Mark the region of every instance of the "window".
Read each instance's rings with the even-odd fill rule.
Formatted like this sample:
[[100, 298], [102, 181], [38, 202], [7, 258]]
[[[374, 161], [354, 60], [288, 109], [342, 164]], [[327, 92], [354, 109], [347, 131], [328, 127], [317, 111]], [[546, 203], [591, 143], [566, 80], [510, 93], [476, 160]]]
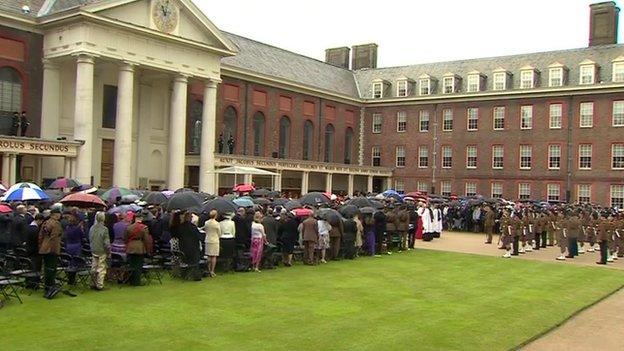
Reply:
[[451, 196], [452, 190], [452, 186], [450, 181], [441, 181], [441, 195], [444, 196]]
[[502, 198], [503, 196], [503, 188], [502, 183], [498, 182], [492, 182], [491, 185], [491, 197], [494, 198]]
[[619, 100], [621, 101], [615, 101], [613, 102], [612, 111], [612, 126], [615, 127], [623, 127], [624, 125], [624, 100]]
[[616, 207], [620, 209], [624, 208], [624, 185], [611, 185], [610, 189], [611, 203], [611, 207]]
[[427, 146], [420, 146], [418, 150], [419, 159], [418, 160], [418, 167], [420, 168], [424, 168], [428, 167], [428, 155], [429, 155]]
[[306, 120], [304, 124], [303, 137], [303, 160], [312, 160], [312, 154], [314, 138], [314, 128], [313, 124], [310, 120]]
[[551, 170], [556, 170], [560, 169], [561, 161], [561, 146], [557, 144], [552, 144], [554, 145], [549, 145], [548, 150], [548, 169]]
[[613, 62], [612, 74], [612, 78], [613, 82], [624, 82], [624, 62], [615, 62], [614, 64]]
[[550, 68], [549, 71], [549, 87], [558, 87], [563, 86], [563, 69], [562, 67], [559, 67], [555, 68]]
[[376, 166], [377, 167], [381, 165], [381, 150], [379, 146], [373, 146], [372, 149], [372, 166]]
[[[190, 146], [185, 150], [189, 154], [199, 154], [201, 147], [202, 122], [203, 106], [203, 102], [199, 100], [192, 100], [189, 105], [188, 109], [190, 117], [190, 132], [186, 133], [187, 139], [187, 144]], [[114, 126], [111, 128], [115, 128]]]
[[504, 161], [504, 146], [500, 145], [496, 145], [492, 146], [492, 168], [495, 169], [503, 169]]
[[496, 130], [504, 130], [505, 126], [505, 118], [506, 108], [501, 106], [497, 107], [494, 107], [493, 112], [493, 129]]
[[352, 128], [348, 127], [345, 132], [345, 136], [344, 157], [344, 163], [346, 164], [350, 164], [352, 163], [353, 143], [353, 139], [354, 133]]
[[372, 88], [373, 94], [373, 98], [376, 99], [382, 98], [383, 94], [383, 83], [373, 83]]
[[580, 104], [580, 127], [583, 128], [591, 128], [593, 125], [593, 118], [594, 106], [593, 102], [586, 102]]
[[466, 168], [470, 169], [474, 169], [477, 168], [477, 147], [475, 146], [467, 146], [466, 151]]
[[103, 90], [103, 100], [102, 123], [102, 128], [109, 128], [114, 129], [116, 126], [117, 100], [117, 94], [118, 90], [117, 86], [108, 85], [104, 85]]
[[579, 169], [586, 170], [590, 170], [592, 167], [592, 145], [590, 144], [580, 144], [579, 147]]
[[394, 183], [394, 190], [399, 193], [402, 194], [404, 193], [404, 181], [402, 180], [396, 179]]
[[518, 198], [521, 200], [526, 200], [530, 199], [531, 195], [531, 188], [529, 183], [520, 183], [518, 189]]
[[455, 77], [444, 77], [443, 80], [443, 90], [444, 94], [448, 94], [456, 92], [455, 91]]
[[[233, 154], [235, 150], [236, 144], [237, 116], [237, 112], [235, 108], [229, 105], [224, 111], [223, 120], [222, 132], [221, 132], [224, 144], [223, 148], [219, 150], [218, 149], [219, 153], [229, 154]], [[234, 143], [232, 150], [228, 146], [227, 142], [231, 137]]]
[[532, 161], [532, 146], [528, 145], [520, 145], [520, 169], [531, 169]]
[[372, 117], [372, 133], [381, 133], [382, 129], [382, 118], [381, 114], [377, 113], [374, 113]]
[[419, 181], [417, 183], [417, 191], [427, 193], [429, 192], [429, 185], [427, 182]]
[[534, 86], [534, 73], [536, 73], [532, 70], [523, 70], [525, 71], [521, 71], [521, 77], [520, 88], [522, 89], [526, 89], [533, 88]]
[[397, 112], [397, 132], [405, 132], [406, 130], [406, 126], [407, 122], [406, 117], [406, 112], [402, 111], [398, 111], [400, 112]]
[[611, 156], [612, 160], [612, 169], [616, 170], [620, 170], [624, 169], [624, 144], [620, 143], [616, 144], [612, 144], [612, 152]]
[[560, 185], [558, 184], [547, 184], [547, 201], [551, 202], [552, 201], [560, 201]]
[[405, 167], [405, 147], [403, 146], [397, 146], [396, 149], [396, 167]]
[[422, 78], [424, 79], [419, 79], [419, 95], [430, 95], [431, 93], [431, 80], [428, 78]]
[[[8, 116], [17, 111], [22, 111], [22, 80], [18, 71], [10, 67], [2, 67], [0, 70], [0, 112], [4, 112]], [[116, 113], [116, 86], [115, 89], [115, 94], [114, 105], [115, 103], [114, 113]], [[105, 94], [106, 92], [106, 86], [105, 84]], [[106, 109], [106, 102], [104, 106]], [[112, 127], [114, 129], [114, 122]]]
[[504, 90], [506, 89], [506, 85], [507, 75], [505, 72], [498, 72], [493, 74], [493, 90]]
[[452, 131], [453, 129], [453, 110], [451, 109], [444, 109], [443, 112], [443, 131]]
[[587, 184], [579, 184], [577, 188], [578, 192], [577, 197], [578, 195], [578, 202], [581, 203], [590, 203], [591, 201], [591, 185]]
[[551, 104], [549, 107], [549, 128], [552, 129], [561, 129], [562, 127], [562, 104]]
[[474, 182], [466, 182], [465, 185], [465, 195], [468, 196], [476, 196], [477, 194], [477, 184]]
[[527, 105], [525, 106], [521, 106], [521, 124], [520, 126], [522, 130], [528, 130], [532, 129], [533, 111], [533, 106], [531, 105]]
[[420, 132], [428, 132], [429, 130], [429, 111], [425, 110], [421, 110], [419, 114], [419, 120]]
[[480, 75], [476, 74], [469, 74], [467, 78], [467, 92], [478, 92], [480, 87]]
[[408, 81], [406, 80], [398, 80], [397, 83], [397, 96], [400, 97], [404, 97], [408, 96]]
[[290, 134], [291, 125], [290, 120], [287, 116], [283, 116], [280, 120], [279, 139], [279, 158], [288, 158], [289, 154], [290, 138]]
[[332, 124], [328, 124], [325, 129], [325, 144], [324, 161], [327, 162], [334, 162], [334, 141], [335, 129], [333, 125]]
[[261, 112], [256, 112], [253, 117], [252, 123], [253, 129], [253, 156], [264, 156], [265, 127], [265, 115]]
[[479, 111], [478, 108], [468, 108], [467, 111], [467, 130], [470, 131], [476, 131], [478, 128], [478, 115]]
[[594, 84], [595, 66], [593, 65], [583, 65], [581, 66], [580, 67], [580, 76], [579, 83], [583, 85], [588, 84]]
[[442, 146], [441, 150], [442, 156], [442, 168], [452, 168], [452, 148], [449, 146]]

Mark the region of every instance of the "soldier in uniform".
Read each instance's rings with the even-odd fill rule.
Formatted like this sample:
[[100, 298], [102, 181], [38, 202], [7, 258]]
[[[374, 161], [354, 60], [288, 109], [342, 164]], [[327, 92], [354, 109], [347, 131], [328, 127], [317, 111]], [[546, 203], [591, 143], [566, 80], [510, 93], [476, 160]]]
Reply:
[[525, 209], [522, 219], [523, 248], [527, 253], [532, 251], [534, 236], [533, 229], [533, 224], [532, 213], [529, 209]]
[[511, 258], [512, 254], [511, 246], [514, 239], [514, 232], [512, 226], [511, 219], [509, 215], [509, 211], [504, 209], [500, 222], [500, 230], [501, 236], [500, 238], [502, 246], [507, 252], [502, 256], [505, 258]]
[[405, 250], [409, 250], [408, 239], [408, 233], [410, 220], [410, 216], [408, 211], [404, 204], [399, 209], [397, 217], [397, 229], [399, 233], [400, 237], [400, 242], [399, 251]]
[[570, 218], [566, 222], [565, 229], [568, 229], [566, 234], [568, 241], [568, 254], [565, 258], [573, 258], [579, 254], [578, 249], [578, 238], [580, 234], [582, 225], [577, 213], [573, 212]]
[[551, 222], [551, 226], [553, 231], [554, 236], [556, 237], [557, 243], [560, 249], [560, 256], [555, 259], [560, 260], [565, 260], [566, 258], [565, 254], [568, 247], [568, 243], [566, 229], [566, 220], [564, 216], [563, 212], [559, 212], [559, 213], [555, 215], [554, 221]]
[[512, 237], [513, 235], [513, 240], [512, 244], [513, 250], [512, 256], [518, 256], [520, 253], [525, 254], [524, 250], [520, 247], [519, 243], [522, 232], [522, 223], [520, 218], [515, 213], [511, 218], [511, 224], [510, 222]]
[[[486, 239], [485, 243], [487, 244], [491, 244], [493, 235], [496, 216], [494, 212], [491, 208], [490, 206], [486, 206], [485, 211], [486, 211], [484, 221], [484, 228], [486, 235]], [[502, 234], [502, 229], [501, 232]]]
[[552, 223], [554, 223], [558, 222], [558, 215], [553, 211], [551, 211], [548, 216], [548, 222], [547, 233], [548, 241], [547, 246], [554, 246], [556, 234], [556, 230]]
[[[615, 249], [613, 253], [614, 259], [620, 258], [624, 258], [624, 221], [621, 217], [619, 218], [613, 218], [614, 245]], [[617, 255], [616, 253], [617, 250]]]
[[603, 217], [597, 220], [596, 232], [596, 236], [600, 246], [600, 260], [595, 263], [602, 265], [606, 265], [609, 259], [608, 254], [608, 250], [609, 244], [612, 234], [613, 229], [612, 227], [611, 218], [607, 218], [603, 216]]
[[534, 225], [535, 241], [534, 250], [540, 250], [542, 241], [542, 235], [544, 231], [543, 223], [543, 213], [539, 212], [537, 212], [533, 214], [535, 216], [533, 221]]

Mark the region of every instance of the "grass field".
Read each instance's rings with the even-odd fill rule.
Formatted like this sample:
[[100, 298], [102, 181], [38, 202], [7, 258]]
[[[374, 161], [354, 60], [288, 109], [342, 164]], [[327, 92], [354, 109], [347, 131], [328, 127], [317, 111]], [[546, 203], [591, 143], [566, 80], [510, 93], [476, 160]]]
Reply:
[[163, 284], [137, 288], [112, 288], [99, 293], [89, 291], [74, 298], [63, 296], [51, 301], [44, 300], [38, 293], [26, 298], [24, 304], [11, 303], [0, 311], [0, 339], [3, 350], [324, 350], [505, 350], [515, 346], [560, 322], [575, 312], [619, 288], [624, 282], [624, 272], [611, 270], [452, 253], [419, 250], [386, 257], [337, 262], [318, 267], [297, 266], [258, 273], [227, 274], [198, 283], [167, 280]]

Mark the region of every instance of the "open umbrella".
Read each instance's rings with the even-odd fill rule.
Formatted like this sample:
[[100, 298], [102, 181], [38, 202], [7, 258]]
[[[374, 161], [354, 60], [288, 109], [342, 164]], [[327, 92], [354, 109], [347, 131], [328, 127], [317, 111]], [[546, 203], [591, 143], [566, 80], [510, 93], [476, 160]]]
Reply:
[[252, 200], [254, 204], [263, 205], [268, 205], [272, 203], [271, 200], [270, 200], [266, 198], [260, 197], [261, 198], [256, 198]]
[[0, 214], [5, 214], [14, 212], [13, 211], [13, 209], [9, 206], [4, 204], [0, 204]]
[[74, 188], [80, 186], [81, 184], [77, 181], [73, 179], [69, 178], [66, 178], [62, 177], [64, 178], [59, 178], [53, 181], [48, 187], [48, 189], [57, 189]]
[[314, 213], [314, 211], [310, 209], [306, 208], [299, 208], [291, 211], [295, 216], [300, 217], [306, 217]]
[[355, 216], [355, 215], [359, 213], [359, 209], [357, 206], [349, 204], [349, 205], [342, 206], [339, 211], [343, 216], [347, 218], [351, 218]]
[[364, 197], [357, 197], [352, 199], [347, 202], [348, 205], [352, 205], [359, 208], [366, 207], [372, 207], [372, 202], [368, 199]]
[[322, 208], [316, 211], [316, 213], [320, 219], [321, 218], [325, 220], [329, 223], [333, 225], [338, 225], [342, 218], [341, 214], [337, 211], [333, 209], [326, 208]]
[[132, 212], [137, 213], [141, 211], [142, 211], [142, 207], [139, 206], [135, 204], [124, 204], [126, 205], [122, 205], [111, 207], [108, 211], [109, 214], [118, 213], [123, 213]]
[[160, 192], [168, 198], [171, 198], [169, 197], [173, 196], [174, 192], [169, 190], [163, 190], [165, 191]]
[[364, 207], [359, 209], [362, 214], [373, 214], [377, 212], [378, 212], [378, 210], [372, 207]]
[[135, 202], [141, 198], [141, 196], [134, 194], [128, 194], [130, 195], [125, 195], [121, 197], [121, 203], [124, 204], [130, 204]]
[[276, 205], [282, 206], [286, 204], [292, 200], [285, 198], [277, 198], [273, 199], [273, 204]]
[[241, 197], [239, 198], [233, 200], [233, 201], [237, 206], [242, 207], [247, 207], [245, 208], [253, 207], [254, 203], [251, 198], [245, 197]]
[[160, 205], [166, 202], [168, 199], [163, 193], [159, 192], [151, 192], [146, 195], [141, 199], [150, 205]]
[[306, 205], [317, 206], [324, 204], [329, 204], [330, 202], [329, 198], [323, 193], [317, 192], [312, 192], [305, 195], [299, 199], [299, 201], [302, 205]]
[[3, 197], [4, 201], [25, 201], [48, 200], [49, 197], [40, 187], [35, 184], [31, 183], [17, 183], [9, 188], [5, 193]]
[[386, 206], [381, 202], [376, 200], [370, 200], [372, 206], [369, 206], [377, 209], [382, 209]]
[[71, 189], [71, 192], [81, 192], [89, 194], [93, 194], [97, 192], [98, 190], [98, 188], [93, 186], [89, 184], [84, 184], [80, 185]]
[[270, 191], [270, 190], [262, 188], [263, 189], [257, 189], [251, 192], [251, 196], [256, 197], [266, 197], [269, 195]]
[[190, 192], [194, 192], [194, 190], [189, 188], [181, 188], [174, 191], [175, 194], [179, 193]]
[[255, 187], [251, 184], [237, 184], [239, 185], [235, 185], [233, 189], [234, 192], [242, 193], [251, 192], [255, 191]]
[[197, 212], [201, 212], [203, 204], [198, 198], [198, 197], [191, 192], [182, 192], [173, 195], [167, 202], [165, 206], [167, 210], [187, 210]]
[[238, 208], [236, 204], [230, 200], [221, 197], [213, 199], [207, 202], [203, 207], [204, 212], [209, 212], [212, 210], [216, 210], [220, 214], [232, 213], [236, 212], [237, 208]]
[[105, 201], [110, 204], [114, 203], [118, 200], [117, 199], [122, 197], [126, 195], [131, 195], [132, 193], [128, 189], [121, 187], [114, 187], [104, 192], [100, 197]]
[[57, 202], [61, 199], [65, 197], [65, 193], [62, 190], [58, 189], [47, 189], [43, 191], [48, 195], [50, 203], [51, 202]]
[[280, 196], [281, 194], [281, 192], [279, 191], [270, 191], [267, 196], [269, 198], [276, 198]]
[[101, 207], [106, 207], [106, 203], [98, 197], [94, 195], [82, 193], [74, 193], [64, 197], [60, 202], [66, 206], [74, 206], [82, 208]]
[[301, 203], [299, 201], [295, 200], [290, 200], [292, 201], [288, 201], [284, 206], [287, 211], [290, 211], [298, 208], [302, 208], [303, 207]]
[[6, 192], [7, 190], [7, 189], [0, 181], [0, 192]]

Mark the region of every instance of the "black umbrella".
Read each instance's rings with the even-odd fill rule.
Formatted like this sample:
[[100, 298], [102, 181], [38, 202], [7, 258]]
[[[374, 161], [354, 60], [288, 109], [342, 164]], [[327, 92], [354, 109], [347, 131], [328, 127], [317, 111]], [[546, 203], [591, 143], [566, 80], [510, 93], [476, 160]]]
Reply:
[[342, 219], [342, 218], [341, 214], [337, 211], [333, 209], [326, 208], [322, 208], [316, 211], [316, 215], [320, 218], [321, 218], [333, 225], [337, 225]]
[[270, 200], [266, 198], [261, 197], [259, 198], [255, 198], [252, 200], [254, 204], [264, 205], [268, 205], [272, 203], [271, 202]]
[[258, 189], [254, 190], [251, 194], [251, 196], [256, 197], [266, 197], [269, 195], [270, 191], [270, 190], [262, 188], [263, 189]]
[[202, 208], [202, 203], [197, 196], [190, 192], [181, 192], [173, 195], [167, 202], [165, 206], [167, 210], [187, 210], [197, 212], [201, 212]]
[[371, 202], [371, 206], [368, 207], [372, 207], [376, 209], [382, 209], [386, 206], [381, 202], [376, 200], [368, 200]]
[[188, 193], [193, 195], [194, 196], [202, 203], [213, 199], [217, 197], [215, 196], [207, 193], [201, 192], [188, 192]]
[[291, 201], [290, 199], [282, 198], [277, 198], [273, 200], [273, 202], [275, 205], [279, 205], [282, 206], [286, 204], [290, 201]]
[[280, 196], [281, 194], [281, 192], [277, 191], [270, 191], [267, 196], [269, 198], [275, 198]]
[[329, 204], [330, 200], [323, 193], [317, 192], [312, 192], [305, 195], [299, 199], [299, 201], [302, 205], [306, 205], [317, 206], [324, 204]]
[[301, 203], [299, 201], [295, 200], [290, 200], [292, 201], [287, 202], [284, 206], [287, 211], [291, 211], [295, 209], [301, 208], [303, 207]]
[[60, 201], [65, 195], [62, 190], [56, 189], [47, 189], [43, 191], [48, 195], [49, 199], [48, 202], [52, 202], [55, 203]]
[[348, 205], [352, 205], [359, 208], [366, 207], [371, 207], [373, 206], [372, 202], [368, 199], [364, 197], [357, 197], [352, 199], [347, 202]]
[[353, 217], [360, 212], [358, 207], [357, 207], [354, 205], [349, 204], [341, 207], [339, 212], [345, 217], [347, 218], [351, 218]]
[[189, 188], [182, 188], [175, 190], [174, 193], [181, 193], [190, 192], [194, 192], [194, 190]]
[[221, 214], [232, 213], [236, 212], [237, 208], [239, 207], [230, 200], [221, 197], [208, 201], [203, 207], [204, 212], [210, 212], [211, 210], [215, 210]]
[[378, 210], [372, 207], [364, 207], [359, 209], [362, 214], [373, 214], [377, 212], [378, 212]]
[[163, 193], [159, 192], [152, 192], [145, 195], [142, 199], [142, 200], [151, 205], [160, 205], [166, 202], [167, 202], [168, 199]]

